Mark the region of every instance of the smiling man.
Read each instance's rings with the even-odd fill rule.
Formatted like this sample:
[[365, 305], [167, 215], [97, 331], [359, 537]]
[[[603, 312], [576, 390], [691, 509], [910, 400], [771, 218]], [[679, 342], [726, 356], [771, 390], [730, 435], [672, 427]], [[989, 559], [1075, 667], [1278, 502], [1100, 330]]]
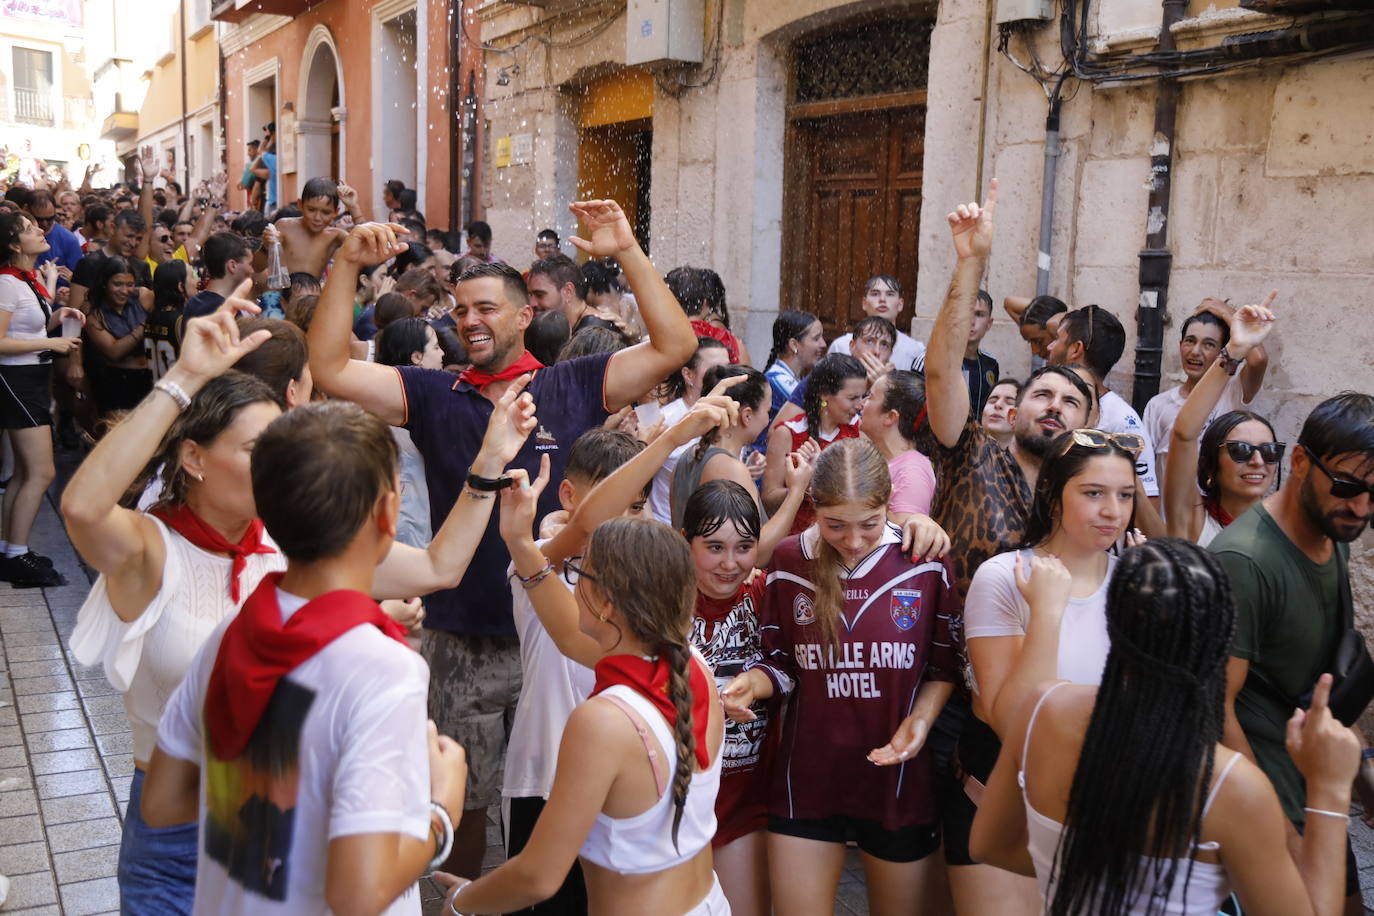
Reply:
[[[552, 477], [541, 503], [541, 515], [559, 509], [558, 492], [571, 446], [582, 433], [604, 422], [609, 413], [630, 404], [689, 361], [698, 343], [688, 320], [638, 244], [621, 208], [613, 200], [574, 203], [572, 211], [590, 230], [589, 238], [571, 241], [594, 258], [616, 257], [636, 296], [650, 341], [623, 350], [565, 361], [544, 369], [523, 347], [523, 334], [534, 314], [520, 273], [502, 263], [478, 263], [457, 278], [452, 318], [474, 368], [458, 377], [440, 370], [388, 367], [348, 358], [353, 297], [361, 267], [382, 262], [397, 253], [396, 226], [369, 224], [356, 228], [338, 250], [308, 335], [315, 384], [331, 395], [355, 401], [394, 425], [406, 427], [425, 460], [432, 515], [444, 519], [462, 490], [495, 401], [524, 372], [536, 373], [528, 389], [535, 401], [539, 424], [511, 465], [537, 474], [542, 456], [549, 457]], [[423, 650], [431, 667], [430, 715], [467, 748], [470, 770], [467, 806], [446, 872], [477, 875], [485, 845], [486, 808], [500, 801], [501, 759], [521, 684], [520, 658], [506, 571], [510, 561], [493, 517], [459, 587], [427, 596]]]

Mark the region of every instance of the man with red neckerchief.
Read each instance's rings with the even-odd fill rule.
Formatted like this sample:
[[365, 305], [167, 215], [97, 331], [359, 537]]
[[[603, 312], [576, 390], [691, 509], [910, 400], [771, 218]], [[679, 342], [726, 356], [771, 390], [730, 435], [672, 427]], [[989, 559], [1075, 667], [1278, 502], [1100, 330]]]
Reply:
[[[439, 370], [388, 367], [349, 359], [348, 345], [354, 292], [360, 267], [381, 262], [399, 252], [395, 225], [369, 224], [357, 227], [339, 249], [310, 329], [311, 370], [317, 385], [329, 394], [359, 403], [394, 425], [407, 427], [426, 464], [432, 514], [442, 519], [456, 499], [494, 403], [515, 375], [534, 366], [523, 346], [523, 333], [534, 315], [520, 273], [504, 264], [480, 264], [463, 274], [456, 283], [453, 318], [474, 370], [460, 379]], [[454, 735], [468, 750], [470, 766], [467, 807], [446, 872], [477, 874], [485, 847], [485, 808], [499, 802], [502, 756], [520, 685], [519, 653], [505, 573], [510, 561], [493, 519], [460, 586], [427, 597], [423, 651], [431, 667], [430, 712], [443, 732]], [[512, 464], [535, 475], [541, 455], [549, 454], [553, 485], [545, 490], [540, 514], [558, 510], [557, 493], [571, 443], [614, 411], [631, 404], [691, 358], [697, 343], [689, 322], [637, 242], [622, 209], [613, 201], [584, 201], [570, 208], [590, 233], [571, 242], [594, 258], [616, 257], [637, 298], [649, 341], [613, 354], [600, 354], [537, 369], [530, 387], [541, 423]]]

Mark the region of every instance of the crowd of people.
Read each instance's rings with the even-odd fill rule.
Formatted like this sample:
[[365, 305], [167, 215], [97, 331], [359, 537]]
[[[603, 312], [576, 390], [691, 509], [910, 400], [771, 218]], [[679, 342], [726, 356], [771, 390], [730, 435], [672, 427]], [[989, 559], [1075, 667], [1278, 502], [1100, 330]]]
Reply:
[[[1003, 299], [1038, 368], [1017, 380], [982, 346], [996, 311], [985, 281], [998, 189], [949, 213], [955, 274], [925, 342], [898, 327], [910, 311], [895, 277], [876, 274], [856, 293], [865, 316], [828, 344], [821, 315], [781, 310], [763, 361], [732, 331], [725, 287], [715, 270], [684, 265], [659, 276], [614, 201], [573, 203], [581, 237], [540, 231], [523, 274], [494, 255], [490, 226], [465, 226], [466, 247], [415, 212], [415, 191], [387, 182], [388, 222], [365, 222], [352, 188], [318, 177], [278, 207], [270, 131], [239, 182], [247, 209], [230, 213], [224, 181], [180, 196], [145, 150], [139, 188], [9, 187], [0, 211], [0, 416], [14, 460], [3, 503], [0, 579], [22, 588], [55, 584], [59, 575], [26, 544], [59, 444], [89, 449], [61, 499], [70, 538], [99, 577], [79, 615], [71, 649], [122, 692], [136, 760], [117, 873], [124, 913], [419, 913], [418, 880], [433, 874], [452, 914], [830, 914], [850, 844], [859, 850], [871, 913], [1328, 914], [1359, 911], [1358, 878], [1347, 834], [1353, 792], [1374, 804], [1374, 769], [1353, 724], [1374, 694], [1374, 669], [1353, 621], [1347, 546], [1367, 528], [1374, 496], [1374, 396], [1346, 391], [1316, 405], [1290, 447], [1259, 412], [1278, 293], [1243, 308], [1208, 298], [1180, 326], [1183, 383], [1151, 400], [1142, 418], [1109, 384], [1127, 337], [1113, 310], [1044, 297]], [[490, 810], [503, 823], [504, 865], [483, 871]]]

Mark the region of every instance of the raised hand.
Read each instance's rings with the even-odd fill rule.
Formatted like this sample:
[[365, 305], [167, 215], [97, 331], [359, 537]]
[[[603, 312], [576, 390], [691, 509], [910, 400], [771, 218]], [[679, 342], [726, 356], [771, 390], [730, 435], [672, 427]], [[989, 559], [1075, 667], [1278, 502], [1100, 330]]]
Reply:
[[1273, 328], [1276, 318], [1272, 306], [1278, 294], [1278, 290], [1272, 290], [1259, 305], [1246, 305], [1235, 311], [1230, 323], [1231, 332], [1227, 350], [1234, 356], [1247, 352], [1262, 343]]
[[549, 455], [545, 453], [541, 456], [540, 473], [534, 481], [525, 481], [526, 485], [511, 487], [502, 491], [499, 500], [499, 530], [507, 544], [516, 543], [531, 539], [539, 497], [549, 482], [550, 474]]
[[588, 228], [589, 240], [574, 235], [568, 240], [578, 248], [596, 258], [616, 256], [637, 247], [637, 242], [627, 218], [619, 205], [613, 200], [588, 200], [570, 204], [570, 211]]
[[340, 202], [346, 208], [351, 209], [357, 204], [357, 190], [341, 182], [338, 186], [338, 195]]
[[1361, 762], [1359, 741], [1355, 734], [1332, 715], [1328, 706], [1333, 679], [1330, 674], [1322, 674], [1314, 689], [1311, 705], [1307, 710], [1297, 709], [1287, 723], [1286, 746], [1290, 756], [1306, 780], [1309, 793], [1315, 789], [1334, 790], [1348, 793]]
[[1072, 587], [1072, 575], [1057, 557], [1033, 557], [1027, 570], [1020, 551], [1016, 557], [1015, 572], [1016, 584], [1023, 597], [1034, 610], [1062, 611], [1067, 605]]
[[58, 277], [58, 266], [56, 261], [50, 260], [44, 264], [39, 268], [40, 280], [45, 288], [51, 293], [55, 291]]
[[[406, 246], [398, 240], [397, 233], [406, 231], [402, 226], [391, 223], [365, 223], [352, 229], [336, 253], [335, 258], [360, 266], [370, 266], [382, 263], [405, 250]], [[382, 294], [379, 287], [378, 296]]]
[[140, 150], [139, 160], [142, 177], [145, 182], [154, 180], [160, 172], [157, 156], [153, 146], [145, 145]]
[[534, 376], [527, 372], [513, 381], [495, 404], [479, 453], [472, 466], [472, 472], [482, 476], [499, 476], [505, 467], [515, 456], [537, 424], [533, 397], [524, 390]]
[[685, 444], [714, 428], [724, 429], [738, 422], [739, 405], [730, 397], [718, 393], [725, 381], [736, 381], [736, 379], [728, 379], [717, 385], [711, 394], [699, 398], [686, 415], [667, 431], [677, 445]]
[[262, 329], [242, 339], [234, 315], [240, 309], [256, 315], [259, 310], [255, 303], [243, 298], [251, 288], [251, 280], [245, 280], [216, 312], [208, 316], [192, 319], [185, 324], [181, 353], [172, 371], [179, 375], [187, 375], [197, 382], [202, 383], [223, 374], [244, 355], [255, 349], [271, 336], [270, 330]]
[[981, 206], [977, 202], [961, 205], [947, 216], [956, 253], [960, 259], [973, 257], [986, 258], [991, 254], [993, 234], [993, 217], [997, 201], [998, 181], [994, 177], [990, 182], [985, 200]]
[[878, 766], [887, 766], [899, 764], [915, 757], [923, 745], [929, 731], [929, 727], [926, 721], [914, 714], [902, 721], [887, 745], [870, 751], [866, 759]]

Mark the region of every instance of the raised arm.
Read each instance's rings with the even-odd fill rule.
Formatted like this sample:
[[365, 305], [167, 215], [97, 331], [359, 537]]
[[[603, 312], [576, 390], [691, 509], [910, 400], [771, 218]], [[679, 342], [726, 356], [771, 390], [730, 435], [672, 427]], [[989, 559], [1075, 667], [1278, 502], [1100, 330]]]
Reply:
[[[162, 576], [162, 544], [154, 523], [141, 513], [123, 508], [117, 503], [156, 454], [161, 441], [180, 412], [177, 402], [163, 392], [154, 391], [103, 438], [78, 468], [63, 494], [61, 508], [70, 538], [84, 559], [96, 570], [107, 575], [115, 611], [123, 620], [137, 619], [156, 592]], [[271, 335], [265, 329], [240, 340], [233, 312], [244, 307], [255, 312], [257, 307], [244, 299], [230, 298], [216, 314], [188, 322], [180, 358], [164, 378], [192, 396], [211, 379], [222, 373]], [[236, 293], [247, 293], [247, 280]]]
[[997, 198], [997, 180], [992, 179], [984, 204], [971, 203], [959, 206], [948, 218], [957, 258], [955, 270], [948, 293], [933, 326], [925, 358], [926, 386], [929, 421], [937, 440], [948, 448], [956, 445], [969, 417], [970, 405], [967, 385], [962, 374], [962, 363], [973, 321], [977, 293], [990, 256], [993, 236], [993, 219]]
[[636, 241], [625, 214], [614, 200], [574, 202], [570, 209], [589, 230], [589, 240], [574, 236], [569, 241], [594, 258], [613, 257], [617, 259], [635, 297], [648, 336], [645, 341], [616, 354], [608, 366], [605, 387], [606, 407], [612, 412], [632, 403], [690, 360], [698, 344], [689, 320], [665, 283]]
[[[1056, 679], [1061, 624], [1072, 586], [1072, 576], [1057, 558], [1034, 557], [1029, 570], [1024, 569], [1022, 558], [1018, 553], [1015, 572], [1017, 587], [1031, 608], [1025, 638], [994, 637], [970, 641], [970, 656], [985, 662], [975, 666], [980, 694], [979, 699], [988, 723], [1005, 742], [1012, 733], [1011, 727], [1017, 715], [1039, 684]], [[978, 653], [974, 647], [981, 643], [1010, 643], [1013, 639], [1020, 643], [1018, 650], [1003, 658], [1002, 665], [991, 665], [987, 653]]]
[[149, 255], [153, 229], [153, 183], [159, 172], [155, 149], [150, 145], [146, 145], [140, 149], [140, 166], [142, 178], [138, 209], [146, 227], [141, 240], [134, 257], [145, 260]]
[[366, 221], [364, 216], [358, 204], [356, 190], [347, 184], [340, 182], [338, 186], [339, 201], [352, 218], [355, 224], [360, 224]]
[[406, 418], [406, 401], [399, 375], [392, 368], [351, 358], [349, 346], [353, 321], [353, 300], [361, 267], [380, 263], [404, 250], [394, 234], [402, 227], [389, 224], [368, 223], [354, 228], [337, 251], [312, 321], [308, 336], [310, 367], [315, 384], [330, 395], [352, 401], [372, 411], [393, 426], [403, 425]]
[[1032, 299], [1025, 297], [1009, 296], [1004, 298], [1003, 306], [1004, 310], [1012, 319], [1019, 328], [1026, 310]]
[[[454, 587], [460, 582], [485, 532], [494, 503], [494, 493], [481, 493], [465, 486], [445, 521], [425, 550], [397, 542], [377, 569], [372, 592], [375, 598], [402, 598]], [[537, 423], [532, 396], [523, 392], [531, 377], [527, 374], [510, 385], [494, 407], [482, 445], [470, 468], [470, 473], [484, 478], [499, 478]], [[516, 487], [528, 486], [528, 475], [522, 468], [509, 471]]]

